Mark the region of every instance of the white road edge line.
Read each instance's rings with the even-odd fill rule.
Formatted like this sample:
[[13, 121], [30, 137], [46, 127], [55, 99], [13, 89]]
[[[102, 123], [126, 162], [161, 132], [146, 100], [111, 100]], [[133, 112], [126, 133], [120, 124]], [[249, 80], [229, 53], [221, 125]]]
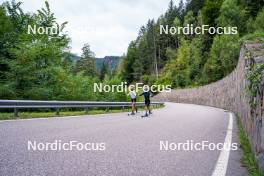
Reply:
[[216, 164], [215, 167], [214, 171], [212, 175], [213, 176], [225, 176], [226, 174], [228, 164], [229, 156], [231, 148], [232, 137], [233, 123], [233, 117], [232, 113], [229, 113], [229, 122], [226, 135], [225, 141], [224, 143], [227, 147], [221, 151]]

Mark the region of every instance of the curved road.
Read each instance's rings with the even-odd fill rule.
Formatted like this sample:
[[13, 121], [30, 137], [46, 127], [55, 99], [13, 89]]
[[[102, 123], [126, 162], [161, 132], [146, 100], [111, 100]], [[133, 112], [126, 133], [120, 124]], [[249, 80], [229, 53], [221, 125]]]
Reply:
[[[214, 173], [215, 175], [238, 176], [248, 175], [246, 170], [240, 166], [240, 153], [239, 149], [224, 153], [220, 155], [221, 151], [206, 149], [202, 151], [194, 150], [172, 150], [160, 150], [161, 142], [167, 142], [175, 147], [175, 144], [186, 143], [188, 140], [197, 143], [204, 141], [208, 141], [215, 144], [225, 142], [230, 136], [233, 144], [237, 142], [237, 132], [235, 118], [233, 118], [233, 124], [230, 129], [231, 117], [230, 113], [220, 109], [209, 107], [188, 104], [166, 103], [165, 107], [155, 111], [151, 118], [141, 118], [140, 112], [135, 116], [128, 116], [124, 113], [101, 115], [91, 115], [74, 117], [4, 121], [0, 121], [0, 175], [8, 176], [39, 175], [74, 175], [78, 176], [85, 175], [89, 176], [96, 175], [107, 175], [125, 176], [129, 175], [150, 176], [210, 176]], [[58, 150], [50, 150], [46, 151], [42, 150], [28, 150], [28, 143], [29, 141], [43, 144], [53, 142], [60, 140], [63, 144], [72, 141], [83, 143], [101, 143], [105, 144], [105, 150], [87, 150], [78, 151], [75, 147], [72, 151]], [[227, 167], [225, 171], [225, 163]]]

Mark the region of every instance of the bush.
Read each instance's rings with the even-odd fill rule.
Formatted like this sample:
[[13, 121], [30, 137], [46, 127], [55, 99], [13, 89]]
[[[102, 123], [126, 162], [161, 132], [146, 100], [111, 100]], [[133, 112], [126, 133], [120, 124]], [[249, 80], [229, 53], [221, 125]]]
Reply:
[[224, 35], [220, 36], [216, 36], [214, 39], [212, 47], [210, 52], [209, 57], [205, 65], [203, 71], [203, 75], [206, 83], [212, 82], [218, 80], [232, 72], [235, 67], [236, 67], [239, 55], [240, 45], [238, 41], [239, 41], [239, 36], [237, 35]]
[[255, 30], [259, 32], [264, 32], [264, 7], [258, 14], [255, 20], [254, 25]]

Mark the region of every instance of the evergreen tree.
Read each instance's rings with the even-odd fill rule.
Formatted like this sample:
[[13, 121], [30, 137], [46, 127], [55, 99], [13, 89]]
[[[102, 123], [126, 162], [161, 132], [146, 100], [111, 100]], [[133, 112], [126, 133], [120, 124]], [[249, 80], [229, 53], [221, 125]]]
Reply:
[[247, 15], [252, 17], [256, 17], [259, 11], [263, 8], [264, 4], [264, 1], [262, 0], [240, 0], [240, 4], [243, 5], [244, 9], [245, 8]]
[[253, 24], [254, 30], [256, 30], [258, 32], [263, 32], [264, 30], [264, 19], [263, 21], [264, 17], [264, 7], [258, 14]]
[[104, 80], [105, 77], [108, 73], [109, 75], [109, 65], [105, 62], [103, 62], [102, 67], [99, 74], [99, 78], [100, 80]]
[[237, 0], [225, 0], [222, 5], [220, 10], [220, 14], [218, 18], [216, 19], [217, 25], [218, 26], [223, 27], [228, 26], [233, 27], [237, 27], [239, 32], [242, 33], [246, 32], [245, 27], [246, 25], [245, 20], [246, 22], [245, 15], [245, 10], [244, 10], [237, 4]]
[[186, 10], [187, 12], [189, 11], [193, 11], [194, 16], [198, 16], [199, 12], [202, 8], [204, 4], [204, 0], [187, 0], [186, 6]]
[[218, 80], [227, 75], [235, 68], [238, 59], [239, 53], [239, 48], [240, 44], [237, 42], [239, 38], [238, 34], [236, 35], [229, 35], [215, 36], [213, 44], [210, 53], [209, 57], [206, 63], [203, 71], [204, 77], [205, 82], [203, 83], [207, 83], [212, 82]]
[[82, 49], [83, 53], [82, 54], [82, 58], [79, 60], [77, 62], [75, 66], [75, 72], [78, 73], [83, 73], [83, 75], [90, 76], [94, 76], [96, 75], [96, 71], [95, 62], [94, 54], [90, 49], [90, 48], [89, 44], [84, 44], [83, 48]]
[[[8, 4], [6, 6], [10, 15], [10, 18], [15, 28], [20, 28], [15, 31], [17, 38], [12, 44], [7, 46], [8, 55], [13, 59], [8, 62], [8, 66], [10, 69], [7, 75], [8, 81], [12, 88], [16, 94], [15, 97], [25, 98], [29, 98], [33, 96], [37, 99], [48, 99], [52, 97], [52, 91], [49, 87], [49, 85], [53, 84], [54, 76], [53, 72], [61, 63], [61, 58], [63, 51], [68, 45], [68, 40], [67, 36], [58, 34], [56, 36], [49, 34], [39, 34], [33, 35], [25, 33], [28, 25], [34, 25], [41, 24], [49, 26], [59, 27], [53, 14], [49, 10], [49, 5], [46, 1], [45, 7], [38, 11], [38, 13], [31, 15], [25, 14], [19, 6], [22, 3], [15, 4], [12, 1], [12, 5]], [[8, 57], [4, 58], [8, 60]], [[37, 92], [34, 94], [31, 92]]]
[[[6, 75], [9, 69], [8, 66], [8, 61], [6, 57], [8, 55], [8, 51], [6, 45], [8, 45], [8, 41], [10, 41], [11, 40], [10, 35], [11, 37], [11, 33], [14, 29], [14, 27], [10, 18], [7, 16], [5, 8], [2, 6], [0, 6], [0, 25], [1, 23], [0, 30], [0, 65], [1, 69], [0, 72], [0, 78], [1, 82], [4, 81], [6, 81]], [[10, 57], [9, 59], [11, 59]]]
[[220, 14], [220, 10], [223, 0], [205, 0], [204, 7], [203, 6], [202, 11], [203, 23], [211, 26], [216, 26], [216, 21], [215, 21], [218, 17]]
[[123, 67], [121, 71], [122, 79], [126, 80], [129, 83], [133, 82], [134, 78], [134, 72], [133, 65], [135, 61], [138, 57], [137, 49], [135, 41], [132, 41], [129, 45], [128, 49], [127, 54], [123, 59]]

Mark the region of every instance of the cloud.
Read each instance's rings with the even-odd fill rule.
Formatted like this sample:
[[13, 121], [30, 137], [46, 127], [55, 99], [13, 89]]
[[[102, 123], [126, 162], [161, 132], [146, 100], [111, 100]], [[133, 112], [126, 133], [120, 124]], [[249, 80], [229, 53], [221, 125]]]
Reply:
[[[139, 28], [146, 23], [148, 19], [157, 18], [166, 11], [169, 1], [153, 0], [111, 0], [107, 1], [103, 0], [89, 0], [85, 1], [81, 0], [76, 0], [72, 1], [68, 0], [57, 0], [53, 1], [49, 0], [50, 7], [60, 23], [67, 21], [69, 22], [66, 28], [70, 37], [72, 40], [71, 46], [74, 53], [81, 54], [81, 49], [84, 43], [89, 43], [92, 49], [95, 53], [97, 57], [103, 57], [106, 55], [121, 55], [126, 52], [126, 50], [130, 41], [135, 39], [138, 33]], [[44, 0], [42, 2], [34, 0], [23, 0], [22, 8], [26, 11], [33, 12], [44, 6]]]

